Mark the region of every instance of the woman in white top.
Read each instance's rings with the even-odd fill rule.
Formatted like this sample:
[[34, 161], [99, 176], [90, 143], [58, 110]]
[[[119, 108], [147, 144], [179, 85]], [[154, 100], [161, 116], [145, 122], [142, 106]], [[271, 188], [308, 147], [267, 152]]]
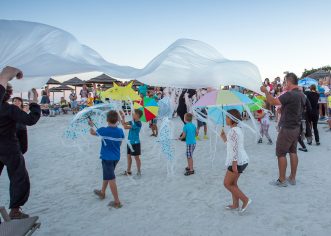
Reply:
[[237, 184], [240, 175], [245, 169], [248, 165], [249, 158], [244, 148], [244, 137], [241, 128], [237, 127], [237, 123], [242, 120], [241, 115], [239, 111], [235, 109], [232, 109], [226, 112], [230, 113], [231, 119], [228, 115], [226, 118], [226, 124], [231, 127], [231, 128], [227, 135], [225, 133], [223, 129], [221, 133], [221, 137], [227, 145], [227, 155], [225, 165], [226, 163], [227, 170], [226, 174], [224, 178], [224, 186], [232, 193], [233, 204], [226, 206], [227, 210], [239, 210], [239, 199], [243, 203], [239, 213], [244, 213], [251, 202], [251, 201], [239, 188]]

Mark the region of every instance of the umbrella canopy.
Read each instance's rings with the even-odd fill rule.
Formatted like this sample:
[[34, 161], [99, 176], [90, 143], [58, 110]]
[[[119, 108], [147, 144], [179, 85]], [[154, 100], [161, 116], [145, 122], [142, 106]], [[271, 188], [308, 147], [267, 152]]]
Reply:
[[329, 77], [331, 76], [330, 72], [322, 70], [319, 70], [307, 76], [310, 78], [317, 79], [324, 78], [329, 76]]
[[67, 90], [71, 90], [73, 89], [68, 86], [62, 84], [61, 86], [60, 84], [60, 86], [49, 89], [50, 92], [61, 92]]
[[316, 85], [317, 87], [318, 83], [317, 80], [316, 80], [312, 78], [306, 77], [304, 78], [300, 80], [299, 79], [298, 85], [304, 87], [308, 88], [309, 87], [312, 85]]
[[50, 78], [46, 84], [47, 85], [57, 85], [62, 84], [60, 82], [52, 78]]
[[143, 113], [143, 114], [140, 120], [144, 122], [147, 122], [153, 119], [157, 116], [159, 108], [157, 103], [154, 98], [144, 97], [143, 99], [139, 101], [135, 101], [133, 107], [135, 108], [133, 109], [138, 109], [142, 111]]
[[256, 97], [253, 97], [252, 100], [254, 103], [255, 104], [248, 104], [248, 108], [253, 112], [261, 109], [264, 104], [264, 101]]
[[77, 86], [81, 86], [86, 83], [85, 82], [85, 81], [82, 80], [76, 77], [73, 78], [63, 82], [62, 84], [65, 85]]
[[117, 80], [105, 74], [102, 74], [94, 78], [89, 79], [91, 80], [86, 81], [86, 83], [95, 83], [108, 84], [112, 84], [117, 81]]
[[249, 97], [241, 93], [236, 91], [224, 90], [216, 90], [210, 92], [206, 94], [201, 98], [194, 104], [194, 107], [217, 106], [236, 106], [246, 104], [250, 104], [254, 103]]
[[247, 96], [241, 93], [236, 91], [224, 90], [216, 90], [210, 92], [206, 94], [195, 103], [193, 107], [208, 107], [208, 118], [217, 124], [222, 124], [224, 127], [226, 115], [223, 113], [231, 109], [236, 109], [242, 112], [243, 110], [243, 105], [254, 104], [254, 102]]
[[88, 124], [88, 119], [92, 120], [93, 123], [96, 128], [104, 127], [107, 126], [107, 112], [110, 110], [117, 110], [118, 106], [114, 103], [109, 103], [105, 104], [99, 104], [91, 107], [87, 107], [85, 108], [81, 111], [77, 113], [70, 123], [70, 124], [67, 128], [64, 133], [64, 137], [68, 139], [76, 139], [80, 137], [84, 136], [89, 132], [90, 128]]
[[132, 82], [125, 86], [119, 86], [115, 83], [112, 84], [115, 85], [111, 88], [103, 92], [101, 92], [101, 97], [103, 100], [107, 98], [111, 98], [113, 100], [126, 101], [130, 100], [133, 101], [137, 100], [141, 100], [141, 98], [138, 94], [137, 92], [132, 89]]

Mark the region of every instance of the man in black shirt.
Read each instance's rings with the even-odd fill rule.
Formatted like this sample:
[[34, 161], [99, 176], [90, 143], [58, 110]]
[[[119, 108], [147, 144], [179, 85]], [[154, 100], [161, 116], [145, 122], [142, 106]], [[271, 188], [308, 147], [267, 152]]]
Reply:
[[[10, 217], [13, 219], [19, 219], [28, 217], [29, 216], [20, 211], [20, 207], [24, 205], [28, 199], [30, 191], [30, 180], [25, 165], [24, 157], [23, 157], [16, 134], [16, 124], [19, 123], [26, 125], [33, 125], [40, 119], [40, 108], [38, 104], [32, 103], [30, 105], [30, 113], [28, 114], [16, 106], [7, 102], [9, 100], [12, 93], [12, 88], [7, 82], [15, 76], [21, 79], [22, 75], [21, 72], [14, 68], [6, 67], [1, 74], [0, 79], [1, 82], [0, 89], [1, 104], [0, 109], [0, 173], [4, 164], [7, 168], [8, 175], [10, 180]], [[3, 89], [6, 84], [6, 89], [3, 94]]]
[[[289, 73], [285, 76], [286, 88], [287, 92], [282, 95], [278, 98], [274, 98], [267, 90], [268, 89], [264, 86], [261, 87], [261, 91], [265, 93], [267, 101], [272, 105], [277, 106], [275, 105], [281, 106], [281, 116], [279, 124], [280, 128], [277, 139], [276, 146], [276, 154], [278, 159], [279, 177], [274, 183], [276, 185], [282, 187], [287, 187], [287, 182], [292, 185], [296, 185], [296, 174], [298, 163], [297, 148], [297, 144], [300, 133], [300, 129], [303, 111], [304, 111], [304, 106], [306, 102], [306, 98], [303, 92], [299, 91], [298, 86], [298, 80], [297, 76], [293, 73]], [[286, 179], [286, 171], [287, 163], [286, 154], [289, 153], [290, 155], [291, 172], [290, 176]]]

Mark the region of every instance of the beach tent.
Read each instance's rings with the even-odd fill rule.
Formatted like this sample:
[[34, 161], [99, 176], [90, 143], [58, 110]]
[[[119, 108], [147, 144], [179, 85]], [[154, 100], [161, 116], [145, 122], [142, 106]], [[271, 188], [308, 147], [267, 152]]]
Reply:
[[307, 77], [315, 79], [319, 79], [327, 77], [331, 77], [331, 73], [327, 71], [321, 70], [319, 70], [315, 72], [307, 76]]
[[63, 83], [61, 84], [66, 85], [74, 86], [76, 95], [77, 93], [76, 88], [84, 85], [85, 83], [86, 82], [76, 77], [73, 78], [63, 82]]
[[65, 91], [68, 91], [73, 89], [67, 86], [62, 84], [61, 86], [60, 84], [60, 86], [49, 89], [50, 90], [48, 91], [53, 93], [53, 104], [54, 102], [54, 93], [57, 92], [63, 92], [63, 96], [65, 97]]
[[46, 85], [59, 85], [62, 84], [58, 81], [52, 78], [51, 78], [47, 81]]
[[117, 80], [111, 77], [106, 74], [102, 74], [98, 76], [86, 81], [87, 84], [93, 84], [97, 83], [102, 84], [113, 84], [113, 82], [117, 82]]

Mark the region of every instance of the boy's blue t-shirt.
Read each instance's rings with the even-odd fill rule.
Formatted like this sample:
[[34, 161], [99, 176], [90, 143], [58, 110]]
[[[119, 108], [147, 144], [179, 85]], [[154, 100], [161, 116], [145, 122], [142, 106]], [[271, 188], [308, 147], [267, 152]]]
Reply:
[[102, 144], [100, 154], [100, 158], [103, 160], [120, 160], [120, 149], [121, 141], [116, 141], [107, 139], [107, 137], [113, 138], [117, 138], [119, 139], [124, 138], [124, 133], [122, 129], [117, 127], [113, 127], [107, 126], [109, 127], [104, 127], [97, 129], [97, 136], [101, 136], [106, 138], [102, 140]]
[[186, 143], [187, 145], [196, 144], [196, 138], [195, 140], [196, 132], [196, 126], [191, 122], [187, 123], [186, 123], [183, 128], [183, 132], [187, 133], [186, 134]]
[[140, 142], [139, 134], [141, 129], [142, 125], [141, 121], [130, 121], [129, 124], [131, 127], [129, 131], [128, 138], [131, 144], [139, 144]]
[[326, 97], [325, 93], [325, 89], [321, 86], [318, 86], [318, 91], [320, 94], [321, 99], [322, 97]]

